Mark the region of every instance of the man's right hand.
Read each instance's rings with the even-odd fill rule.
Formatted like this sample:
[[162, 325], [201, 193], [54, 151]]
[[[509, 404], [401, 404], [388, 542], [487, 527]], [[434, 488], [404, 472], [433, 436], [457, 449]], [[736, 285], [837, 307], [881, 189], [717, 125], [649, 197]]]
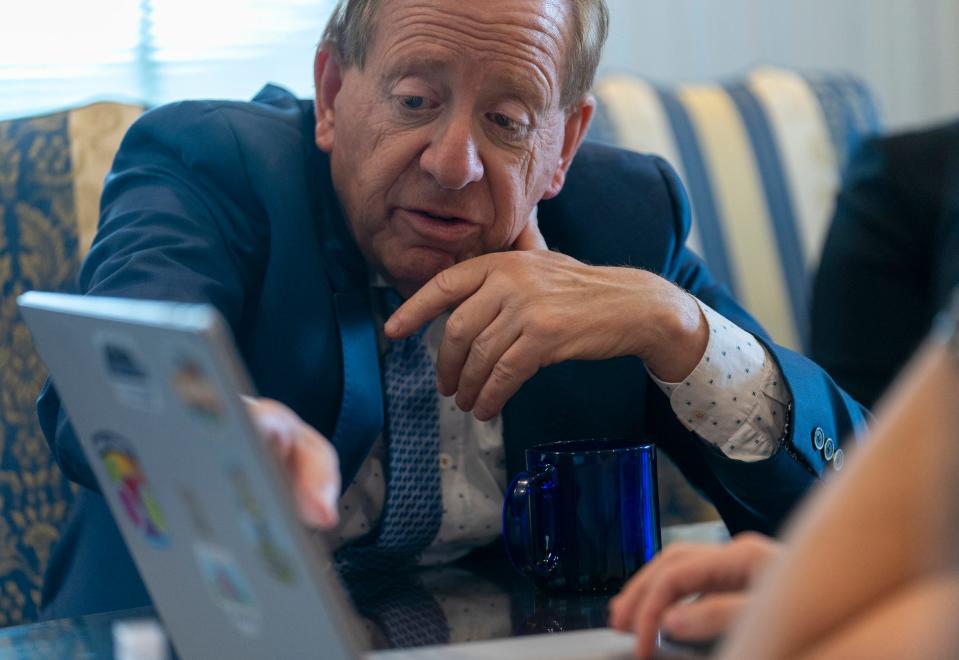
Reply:
[[[651, 657], [656, 643], [656, 632], [660, 628], [673, 639], [690, 642], [710, 641], [724, 632], [749, 597], [747, 591], [755, 576], [781, 551], [781, 546], [774, 540], [756, 533], [746, 532], [736, 536], [727, 545], [674, 543], [660, 553], [625, 585], [621, 593], [610, 601], [609, 626], [622, 631], [635, 633], [637, 637], [637, 656]], [[702, 594], [696, 601], [679, 602], [693, 594]]]
[[274, 400], [263, 398], [243, 397], [249, 412], [258, 429], [279, 460], [291, 483], [301, 519], [306, 524], [328, 530], [335, 526], [338, 520], [337, 502], [340, 491], [340, 478], [337, 453], [334, 448], [324, 436], [307, 424], [285, 405]]

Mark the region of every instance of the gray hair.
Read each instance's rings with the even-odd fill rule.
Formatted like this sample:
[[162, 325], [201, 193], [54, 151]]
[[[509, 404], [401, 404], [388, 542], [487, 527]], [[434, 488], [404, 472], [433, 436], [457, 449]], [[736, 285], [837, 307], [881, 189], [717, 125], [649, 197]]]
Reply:
[[[609, 18], [606, 0], [567, 0], [571, 4], [573, 19], [571, 48], [566, 58], [560, 101], [561, 107], [567, 109], [588, 93], [593, 81], [607, 35]], [[381, 0], [339, 0], [325, 29], [321, 45], [330, 45], [345, 65], [362, 68], [374, 29], [375, 12]]]

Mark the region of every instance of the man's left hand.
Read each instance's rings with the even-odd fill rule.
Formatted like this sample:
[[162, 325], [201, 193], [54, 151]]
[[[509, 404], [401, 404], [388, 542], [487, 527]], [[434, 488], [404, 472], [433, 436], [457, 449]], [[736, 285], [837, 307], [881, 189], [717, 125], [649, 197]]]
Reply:
[[388, 338], [406, 337], [446, 310], [455, 307], [446, 326], [437, 361], [437, 387], [444, 396], [456, 395], [456, 404], [484, 421], [493, 418], [522, 384], [544, 366], [572, 359], [598, 360], [627, 355], [638, 355], [661, 380], [678, 381], [686, 377], [702, 357], [708, 340], [707, 325], [695, 301], [679, 288], [654, 274], [640, 269], [590, 266], [562, 254], [542, 249], [488, 254], [459, 263], [432, 278], [391, 316], [384, 329]]

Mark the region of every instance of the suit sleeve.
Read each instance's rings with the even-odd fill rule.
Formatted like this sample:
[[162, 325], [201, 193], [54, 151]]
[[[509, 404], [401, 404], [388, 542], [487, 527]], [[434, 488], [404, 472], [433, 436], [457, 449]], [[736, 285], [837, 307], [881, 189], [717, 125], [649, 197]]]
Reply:
[[[699, 442], [687, 442], [688, 451], [700, 451], [711, 475], [698, 483], [720, 512], [732, 532], [750, 528], [773, 534], [808, 488], [834, 468], [813, 444], [812, 437], [818, 428], [839, 447], [856, 442], [865, 429], [866, 415], [864, 409], [839, 387], [824, 370], [808, 359], [775, 344], [764, 330], [733, 298], [728, 289], [711, 276], [701, 259], [684, 246], [690, 223], [689, 205], [682, 186], [673, 170], [662, 160], [658, 164], [674, 208], [673, 216], [677, 238], [674, 252], [664, 275], [753, 335], [765, 346], [780, 368], [792, 399], [784, 434], [775, 453], [767, 459], [748, 463], [730, 459], [714, 448]], [[676, 434], [685, 431], [671, 415], [653, 415], [655, 423], [676, 427], [657, 431]]]
[[[250, 195], [239, 146], [223, 112], [201, 103], [181, 103], [151, 111], [138, 120], [126, 134], [103, 189], [99, 229], [77, 280], [81, 294], [207, 303], [216, 306], [232, 328], [238, 328], [260, 275], [263, 246], [268, 245], [268, 232], [256, 201]], [[69, 478], [96, 491], [96, 481], [52, 383], [46, 382], [38, 400], [39, 422], [58, 464]]]

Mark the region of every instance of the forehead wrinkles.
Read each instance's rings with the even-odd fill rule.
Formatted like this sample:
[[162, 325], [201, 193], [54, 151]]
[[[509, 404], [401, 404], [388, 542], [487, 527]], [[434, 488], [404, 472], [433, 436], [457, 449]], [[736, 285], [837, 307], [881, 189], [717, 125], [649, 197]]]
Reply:
[[557, 5], [551, 2], [540, 12], [516, 10], [490, 11], [488, 16], [478, 16], [476, 11], [462, 10], [465, 4], [455, 3], [439, 9], [434, 3], [410, 3], [404, 11], [385, 12], [381, 26], [387, 26], [381, 58], [386, 66], [400, 59], [404, 49], [415, 43], [444, 46], [455, 51], [474, 50], [484, 59], [492, 58], [512, 63], [527, 70], [531, 65], [540, 81], [553, 95], [559, 92], [560, 61], [563, 56], [566, 13], [557, 11]]

